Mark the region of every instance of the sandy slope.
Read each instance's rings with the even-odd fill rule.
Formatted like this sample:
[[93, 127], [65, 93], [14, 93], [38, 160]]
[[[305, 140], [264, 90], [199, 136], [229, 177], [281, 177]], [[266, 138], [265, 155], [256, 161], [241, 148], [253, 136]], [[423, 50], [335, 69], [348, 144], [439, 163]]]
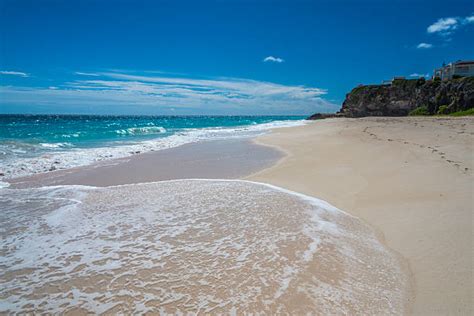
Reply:
[[257, 141], [267, 145], [276, 146], [288, 153], [277, 165], [253, 175], [248, 179], [269, 183], [323, 199], [340, 208], [361, 218], [380, 231], [387, 244], [407, 259], [412, 274], [414, 291], [412, 310], [417, 315], [468, 314], [473, 312], [473, 204], [474, 132], [474, 118], [366, 118], [362, 119], [331, 119], [313, 122], [302, 127], [275, 130], [272, 134], [260, 137]]

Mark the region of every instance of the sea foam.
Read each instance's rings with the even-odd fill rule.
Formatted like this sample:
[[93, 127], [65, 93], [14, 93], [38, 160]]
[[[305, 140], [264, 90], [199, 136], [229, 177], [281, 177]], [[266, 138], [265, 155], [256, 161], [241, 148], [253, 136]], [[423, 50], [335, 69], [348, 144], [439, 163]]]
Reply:
[[238, 138], [253, 137], [266, 132], [273, 128], [291, 127], [305, 124], [305, 121], [274, 121], [269, 123], [232, 127], [192, 128], [187, 128], [176, 131], [166, 136], [167, 130], [159, 126], [147, 126], [116, 130], [116, 134], [129, 135], [146, 135], [163, 134], [165, 137], [136, 141], [127, 140], [110, 143], [100, 147], [78, 148], [69, 143], [40, 143], [41, 150], [47, 149], [49, 151], [21, 158], [17, 155], [7, 155], [2, 159], [2, 151], [19, 151], [23, 153], [39, 151], [33, 145], [21, 143], [15, 144], [4, 144], [5, 148], [0, 148], [0, 169], [0, 179], [9, 179], [56, 170], [83, 166], [106, 160], [126, 157], [140, 153], [155, 151], [177, 147], [185, 144], [208, 140], [216, 140]]
[[398, 257], [379, 242], [372, 230], [359, 220], [320, 200], [265, 184], [236, 180], [176, 180], [101, 188], [78, 186], [62, 186], [31, 189], [0, 189], [0, 221], [2, 250], [0, 280], [0, 312], [35, 312], [40, 313], [79, 312], [124, 314], [145, 313], [238, 314], [247, 313], [400, 315], [405, 309], [407, 280]]
[[166, 129], [162, 127], [156, 126], [147, 126], [145, 127], [135, 127], [124, 129], [120, 129], [116, 131], [117, 134], [124, 135], [142, 135], [155, 134], [166, 133]]

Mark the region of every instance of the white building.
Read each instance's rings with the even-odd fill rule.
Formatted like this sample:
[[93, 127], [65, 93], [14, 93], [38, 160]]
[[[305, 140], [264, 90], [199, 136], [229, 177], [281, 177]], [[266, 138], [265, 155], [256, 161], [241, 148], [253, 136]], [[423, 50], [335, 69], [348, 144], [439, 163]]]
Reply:
[[438, 77], [442, 80], [448, 80], [453, 78], [453, 76], [468, 77], [474, 76], [474, 59], [469, 61], [457, 61], [444, 66], [438, 69], [434, 69], [433, 79]]

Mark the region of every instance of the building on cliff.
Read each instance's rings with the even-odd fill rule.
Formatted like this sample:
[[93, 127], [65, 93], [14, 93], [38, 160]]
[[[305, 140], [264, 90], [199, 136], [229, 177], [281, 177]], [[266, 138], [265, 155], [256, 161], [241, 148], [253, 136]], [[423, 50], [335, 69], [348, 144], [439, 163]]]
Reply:
[[438, 78], [442, 80], [449, 80], [455, 77], [474, 77], [474, 60], [466, 61], [462, 61], [460, 60], [455, 62], [447, 64], [442, 67], [434, 70], [433, 79]]

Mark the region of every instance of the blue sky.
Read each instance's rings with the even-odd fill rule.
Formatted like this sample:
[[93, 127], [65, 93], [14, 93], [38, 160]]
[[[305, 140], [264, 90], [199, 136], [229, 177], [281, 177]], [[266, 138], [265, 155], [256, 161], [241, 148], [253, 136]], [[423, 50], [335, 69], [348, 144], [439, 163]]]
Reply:
[[474, 59], [474, 1], [336, 1], [86, 1], [42, 1], [0, 0], [0, 113], [73, 113], [128, 114], [303, 114], [337, 111], [349, 91], [358, 84], [378, 83], [394, 76], [426, 75], [442, 63], [463, 59]]

